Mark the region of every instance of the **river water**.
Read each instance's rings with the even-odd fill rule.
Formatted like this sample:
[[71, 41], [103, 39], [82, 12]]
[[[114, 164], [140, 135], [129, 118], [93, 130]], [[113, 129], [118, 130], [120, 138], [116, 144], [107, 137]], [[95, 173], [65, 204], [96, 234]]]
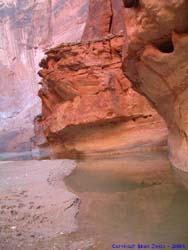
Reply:
[[[173, 169], [170, 164], [166, 152], [150, 152], [131, 155], [125, 157], [110, 159], [97, 159], [83, 160], [78, 162], [78, 166], [72, 174], [66, 179], [66, 183], [71, 190], [79, 196], [81, 200], [80, 211], [77, 217], [79, 226], [79, 231], [70, 236], [76, 239], [84, 240], [88, 239], [95, 244], [91, 247], [85, 249], [114, 249], [120, 244], [131, 244], [135, 245], [134, 249], [138, 249], [138, 244], [146, 244], [145, 249], [152, 248], [158, 249], [162, 247], [166, 249], [177, 249], [184, 248], [188, 249], [188, 191], [185, 184], [188, 183], [188, 175]], [[181, 244], [179, 247], [174, 244]]]

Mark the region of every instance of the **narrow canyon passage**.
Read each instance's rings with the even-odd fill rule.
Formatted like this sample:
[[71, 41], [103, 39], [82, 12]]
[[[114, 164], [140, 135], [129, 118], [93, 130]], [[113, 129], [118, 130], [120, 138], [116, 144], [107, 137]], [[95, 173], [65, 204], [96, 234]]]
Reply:
[[188, 59], [188, 0], [29, 0], [0, 0], [0, 100], [0, 250], [93, 250], [130, 249], [130, 244], [134, 250], [146, 249], [183, 250], [188, 249]]

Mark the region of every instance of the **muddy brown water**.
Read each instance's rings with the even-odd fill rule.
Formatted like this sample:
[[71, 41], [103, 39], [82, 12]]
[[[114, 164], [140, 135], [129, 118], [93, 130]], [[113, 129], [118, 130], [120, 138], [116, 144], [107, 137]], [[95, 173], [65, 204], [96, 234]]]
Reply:
[[[79, 161], [78, 166], [70, 176], [66, 178], [66, 183], [70, 190], [77, 194], [81, 199], [80, 211], [78, 217], [79, 231], [70, 236], [76, 239], [94, 239], [95, 246], [87, 249], [113, 249], [120, 244], [132, 244], [138, 247], [138, 244], [147, 244], [146, 249], [150, 248], [157, 249], [161, 248], [166, 249], [188, 249], [188, 191], [184, 185], [188, 179], [188, 175], [174, 170], [169, 163], [166, 152], [157, 152], [155, 153], [135, 154], [123, 158], [90, 160]], [[121, 249], [125, 249], [124, 245]]]

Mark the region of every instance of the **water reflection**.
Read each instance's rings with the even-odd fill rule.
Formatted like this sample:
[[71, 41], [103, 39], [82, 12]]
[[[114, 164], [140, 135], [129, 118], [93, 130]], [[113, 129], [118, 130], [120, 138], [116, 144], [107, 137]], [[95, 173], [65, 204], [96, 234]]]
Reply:
[[175, 178], [178, 184], [183, 185], [188, 191], [188, 173], [182, 171], [176, 168], [173, 168]]
[[48, 149], [45, 150], [45, 149], [40, 150], [36, 149], [34, 149], [30, 151], [16, 152], [5, 152], [1, 153], [0, 151], [0, 161], [4, 161], [19, 160], [23, 160], [38, 159], [49, 158], [49, 156], [50, 154]]
[[188, 245], [188, 191], [182, 184], [188, 187], [187, 183], [188, 178], [186, 174], [175, 171], [171, 167], [165, 152], [157, 153], [140, 154], [118, 159], [103, 160], [81, 161], [78, 163], [78, 167], [72, 175], [67, 178], [67, 184], [72, 189], [81, 197], [82, 203], [79, 217], [80, 231], [83, 235], [90, 234], [100, 239], [104, 246], [108, 247], [112, 243], [136, 243], [140, 242], [145, 243], [163, 243], [168, 244], [183, 243]]

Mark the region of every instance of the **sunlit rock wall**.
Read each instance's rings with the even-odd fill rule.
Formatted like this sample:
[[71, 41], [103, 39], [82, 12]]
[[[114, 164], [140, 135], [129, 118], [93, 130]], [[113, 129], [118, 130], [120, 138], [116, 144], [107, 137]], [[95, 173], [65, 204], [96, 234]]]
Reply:
[[62, 42], [68, 42], [79, 41], [82, 35], [84, 29], [88, 11], [88, 0], [80, 0], [76, 1], [72, 0], [29, 0], [0, 0], [0, 94], [0, 153], [12, 151], [25, 151], [30, 150], [30, 139], [33, 135], [33, 120], [36, 115], [40, 113], [40, 102], [37, 96], [38, 88], [37, 82], [39, 81], [37, 74], [38, 68], [38, 64], [42, 57], [45, 50]]

